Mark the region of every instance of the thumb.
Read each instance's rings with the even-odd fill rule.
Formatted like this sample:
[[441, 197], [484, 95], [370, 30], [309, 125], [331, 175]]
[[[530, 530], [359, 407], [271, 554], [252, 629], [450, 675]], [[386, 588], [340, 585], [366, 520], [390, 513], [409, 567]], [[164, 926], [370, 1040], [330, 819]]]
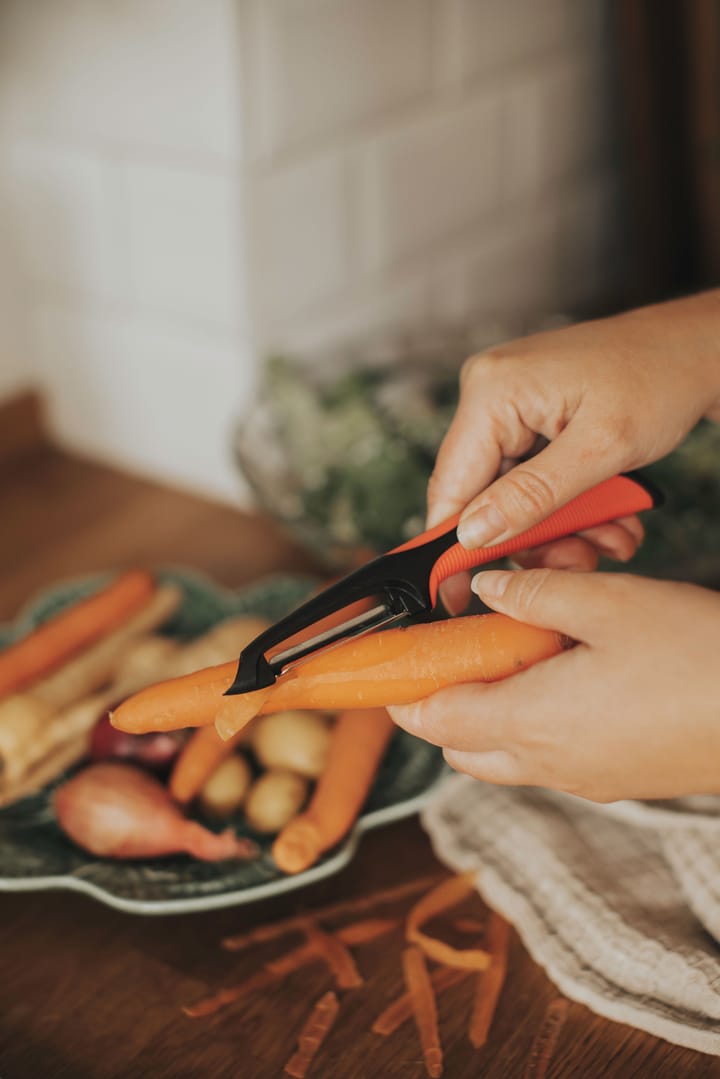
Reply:
[[534, 457], [517, 465], [492, 483], [466, 507], [461, 517], [458, 529], [458, 540], [468, 549], [499, 543], [520, 533], [547, 518], [551, 513], [594, 485], [615, 474], [614, 462], [605, 455], [588, 451], [587, 438], [569, 427]]
[[574, 572], [569, 570], [531, 569], [514, 571], [492, 570], [477, 574], [473, 580], [473, 591], [493, 610], [534, 626], [550, 629], [587, 643], [597, 643], [604, 635], [606, 628], [622, 616], [622, 600], [617, 596], [622, 582], [618, 575]]

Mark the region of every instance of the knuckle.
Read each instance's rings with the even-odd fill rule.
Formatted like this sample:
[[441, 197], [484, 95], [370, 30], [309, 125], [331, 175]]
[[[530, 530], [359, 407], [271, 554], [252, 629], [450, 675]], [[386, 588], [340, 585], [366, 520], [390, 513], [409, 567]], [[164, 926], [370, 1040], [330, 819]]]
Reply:
[[485, 354], [479, 353], [471, 356], [465, 360], [460, 369], [460, 385], [462, 389], [471, 378], [477, 375], [480, 370], [485, 366]]
[[518, 465], [508, 473], [504, 480], [502, 494], [498, 491], [498, 498], [502, 497], [504, 513], [510, 524], [517, 519], [523, 519], [529, 512], [540, 520], [554, 510], [555, 492], [550, 482], [534, 470]]
[[513, 575], [509, 588], [512, 589], [513, 599], [519, 610], [531, 610], [547, 585], [553, 571], [550, 569], [544, 568], [518, 572]]
[[460, 370], [460, 382], [461, 388], [470, 379], [485, 378], [492, 373], [497, 362], [508, 358], [510, 351], [507, 346], [497, 345], [475, 354], [466, 359]]

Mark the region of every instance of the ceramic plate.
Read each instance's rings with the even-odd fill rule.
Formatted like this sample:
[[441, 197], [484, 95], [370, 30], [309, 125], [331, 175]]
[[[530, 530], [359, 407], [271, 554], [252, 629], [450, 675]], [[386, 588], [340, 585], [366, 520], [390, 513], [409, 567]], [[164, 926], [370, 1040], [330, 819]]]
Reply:
[[[277, 870], [270, 856], [270, 842], [250, 833], [241, 815], [229, 822], [241, 834], [252, 835], [260, 845], [260, 857], [249, 863], [203, 863], [183, 855], [144, 861], [117, 861], [100, 859], [86, 854], [63, 835], [54, 818], [50, 796], [61, 778], [38, 793], [0, 811], [0, 891], [66, 889], [84, 892], [109, 905], [132, 913], [161, 914], [205, 910], [249, 902], [295, 889], [339, 871], [352, 857], [363, 832], [416, 813], [446, 769], [439, 750], [402, 732], [396, 732], [356, 828], [343, 843], [309, 871], [289, 878]], [[179, 584], [183, 592], [183, 604], [163, 632], [175, 638], [191, 639], [232, 615], [253, 614], [275, 621], [304, 599], [314, 585], [309, 578], [274, 577], [239, 592], [225, 591], [194, 572], [171, 569], [158, 574], [161, 580]], [[106, 577], [97, 576], [56, 586], [31, 603], [14, 623], [0, 627], [0, 649], [67, 605], [103, 586]]]

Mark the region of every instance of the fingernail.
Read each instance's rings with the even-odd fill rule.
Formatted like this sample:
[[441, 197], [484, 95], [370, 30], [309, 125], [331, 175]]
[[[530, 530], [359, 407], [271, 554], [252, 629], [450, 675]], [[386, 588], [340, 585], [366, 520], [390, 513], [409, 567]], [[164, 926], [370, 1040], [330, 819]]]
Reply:
[[457, 529], [458, 540], [465, 548], [472, 549], [487, 545], [501, 536], [507, 529], [507, 523], [501, 512], [493, 505], [489, 505], [473, 512], [471, 515], [462, 518]]
[[471, 585], [473, 591], [478, 595], [484, 598], [500, 598], [506, 590], [513, 572], [498, 570], [488, 570], [474, 576]]

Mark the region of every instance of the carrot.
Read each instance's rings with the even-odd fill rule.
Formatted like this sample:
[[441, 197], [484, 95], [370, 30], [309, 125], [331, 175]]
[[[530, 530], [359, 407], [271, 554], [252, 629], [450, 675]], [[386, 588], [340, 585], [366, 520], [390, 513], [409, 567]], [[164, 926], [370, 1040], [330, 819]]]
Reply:
[[229, 738], [258, 713], [302, 709], [333, 711], [348, 708], [378, 707], [416, 701], [444, 687], [460, 683], [498, 680], [562, 651], [567, 641], [555, 632], [524, 625], [500, 614], [487, 614], [394, 629], [355, 639], [316, 655], [282, 675], [272, 687], [223, 699], [238, 670], [234, 661], [155, 685], [128, 699], [112, 716], [113, 725], [132, 734], [206, 725], [215, 722], [222, 737]]
[[428, 1075], [432, 1077], [442, 1076], [443, 1066], [443, 1056], [439, 1039], [437, 1010], [435, 996], [423, 953], [417, 948], [412, 946], [404, 950], [402, 958], [405, 981], [410, 998], [424, 1056]]
[[563, 638], [555, 632], [528, 626], [502, 615], [490, 614], [459, 618], [386, 631], [357, 638], [333, 649], [320, 653], [281, 676], [273, 686], [256, 692], [229, 697], [219, 702], [215, 722], [221, 737], [230, 737], [256, 714], [294, 709], [338, 710], [342, 708], [375, 707], [414, 702], [450, 685], [470, 682], [499, 680], [563, 650]]
[[180, 804], [187, 804], [193, 800], [222, 762], [232, 754], [236, 746], [242, 740], [243, 730], [226, 741], [221, 738], [213, 726], [206, 726], [195, 731], [178, 756], [169, 779], [169, 789], [173, 798]]
[[284, 1067], [284, 1071], [294, 1079], [304, 1079], [311, 1063], [330, 1030], [339, 1011], [339, 1002], [336, 994], [331, 991], [326, 993], [316, 1003], [311, 1014], [302, 1029], [298, 1039], [298, 1049]]
[[353, 825], [363, 806], [393, 730], [393, 725], [386, 711], [381, 708], [342, 712], [333, 728], [326, 768], [319, 778], [308, 808], [296, 817], [282, 830], [273, 844], [272, 855], [279, 868], [287, 873], [298, 873], [313, 865], [322, 853], [340, 841]]
[[474, 1048], [478, 1049], [486, 1043], [506, 974], [510, 929], [509, 924], [499, 914], [492, 912], [487, 937], [487, 945], [491, 955], [491, 961], [487, 972], [478, 974], [475, 996], [468, 1031], [470, 1041]]
[[63, 663], [105, 634], [119, 626], [145, 603], [153, 593], [155, 586], [152, 576], [143, 570], [131, 570], [121, 575], [99, 592], [58, 613], [19, 641], [9, 646], [0, 653], [0, 696], [19, 690], [60, 667]]

